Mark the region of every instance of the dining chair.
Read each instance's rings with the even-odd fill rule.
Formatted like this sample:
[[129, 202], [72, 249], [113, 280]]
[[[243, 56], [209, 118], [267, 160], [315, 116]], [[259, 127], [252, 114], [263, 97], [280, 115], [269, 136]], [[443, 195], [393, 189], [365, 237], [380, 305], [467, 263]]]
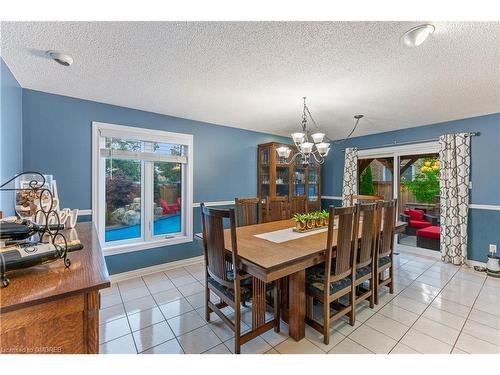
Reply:
[[[211, 311], [217, 314], [225, 324], [227, 324], [234, 333], [235, 341], [234, 352], [239, 355], [241, 345], [272, 328], [279, 333], [279, 324], [280, 318], [279, 303], [274, 303], [274, 318], [266, 323], [266, 283], [241, 270], [240, 258], [238, 252], [235, 209], [211, 209], [200, 203], [201, 210], [205, 266], [206, 277], [205, 282], [205, 319], [209, 323]], [[251, 330], [241, 335], [241, 302], [252, 299], [252, 325]], [[227, 252], [224, 236], [224, 219], [229, 219], [231, 237], [231, 252]], [[234, 311], [234, 322], [220, 310], [229, 305]], [[274, 299], [279, 302], [277, 282], [273, 282]], [[215, 303], [210, 300], [211, 291], [220, 298], [220, 302]]]
[[257, 224], [261, 223], [261, 198], [235, 198], [235, 207], [237, 223], [238, 227], [250, 225]]
[[[381, 221], [382, 221], [378, 244], [377, 267], [375, 278], [375, 304], [378, 304], [378, 298], [379, 288], [385, 286], [389, 286], [389, 291], [392, 295], [394, 292], [394, 261], [393, 257], [394, 243], [394, 234], [396, 221], [397, 205], [397, 199], [392, 199], [394, 200], [381, 202]], [[383, 279], [383, 277], [387, 269], [389, 274], [387, 278]]]
[[[383, 196], [377, 195], [357, 195], [353, 194], [349, 196], [349, 205], [351, 206], [356, 203], [363, 203], [377, 201], [382, 200], [385, 198]], [[357, 200], [356, 201], [356, 202], [353, 201]]]
[[[355, 260], [357, 244], [357, 228], [359, 221], [358, 206], [353, 206], [338, 208], [330, 206], [329, 211], [329, 221], [324, 263], [310, 268], [306, 270], [306, 323], [323, 334], [325, 346], [329, 344], [329, 335], [330, 322], [338, 319], [345, 315], [349, 314], [349, 324], [354, 326], [355, 322], [355, 287], [352, 281], [355, 277]], [[322, 324], [315, 320], [313, 316], [313, 306], [314, 302], [322, 303], [323, 311], [323, 320]], [[333, 247], [333, 239], [335, 235], [335, 230], [337, 230], [336, 256], [332, 259]], [[337, 301], [344, 296], [349, 296], [347, 304], [341, 304]], [[338, 229], [333, 226], [338, 219]], [[335, 309], [332, 313], [330, 307]]]
[[307, 212], [307, 200], [305, 195], [303, 196], [292, 196], [290, 199], [290, 215], [292, 216], [296, 214], [303, 214]]
[[279, 196], [275, 197], [266, 197], [265, 221], [267, 222], [283, 220], [291, 218], [290, 211], [290, 206], [289, 202], [288, 197], [284, 196]]
[[[376, 273], [375, 273], [378, 244], [378, 238], [380, 225], [381, 207], [381, 201], [376, 203], [362, 204], [357, 204], [359, 213], [358, 218], [359, 222], [358, 227], [359, 228], [357, 253], [356, 260], [356, 271], [354, 284], [357, 293], [355, 303], [356, 305], [369, 298], [369, 307], [374, 309], [375, 287], [375, 283]], [[368, 280], [368, 288], [364, 285]]]

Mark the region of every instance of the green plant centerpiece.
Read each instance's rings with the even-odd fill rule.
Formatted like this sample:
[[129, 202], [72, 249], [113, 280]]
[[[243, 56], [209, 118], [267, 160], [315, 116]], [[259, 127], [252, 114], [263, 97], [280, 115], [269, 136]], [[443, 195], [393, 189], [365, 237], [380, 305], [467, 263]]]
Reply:
[[402, 182], [402, 186], [412, 192], [418, 202], [429, 203], [435, 202], [436, 197], [440, 192], [440, 186], [439, 182], [440, 176], [440, 164], [439, 160], [432, 158], [426, 158], [421, 161], [418, 166], [418, 170], [413, 179], [414, 180], [407, 180], [403, 178]]
[[303, 232], [308, 230], [312, 230], [312, 229], [325, 227], [328, 223], [329, 213], [325, 210], [321, 211], [316, 211], [304, 214], [295, 214], [294, 219], [296, 222], [296, 226], [295, 231], [299, 232]]

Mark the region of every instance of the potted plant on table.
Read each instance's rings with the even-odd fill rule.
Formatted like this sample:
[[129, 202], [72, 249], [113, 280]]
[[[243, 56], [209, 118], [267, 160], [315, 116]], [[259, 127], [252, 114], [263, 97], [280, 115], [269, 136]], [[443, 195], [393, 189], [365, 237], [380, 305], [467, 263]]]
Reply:
[[293, 217], [296, 222], [296, 230], [299, 231], [304, 231], [307, 227], [307, 215], [305, 214], [295, 214], [294, 217]]

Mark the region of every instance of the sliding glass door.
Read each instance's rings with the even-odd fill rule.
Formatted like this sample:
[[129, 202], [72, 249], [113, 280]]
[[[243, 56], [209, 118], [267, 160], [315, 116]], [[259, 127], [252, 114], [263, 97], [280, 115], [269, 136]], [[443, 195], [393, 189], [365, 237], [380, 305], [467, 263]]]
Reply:
[[406, 145], [373, 149], [359, 150], [358, 169], [358, 194], [375, 195], [381, 196], [385, 200], [398, 198], [398, 220], [407, 222], [406, 231], [398, 236], [398, 244], [439, 251], [439, 166], [438, 146], [436, 142], [427, 143]]

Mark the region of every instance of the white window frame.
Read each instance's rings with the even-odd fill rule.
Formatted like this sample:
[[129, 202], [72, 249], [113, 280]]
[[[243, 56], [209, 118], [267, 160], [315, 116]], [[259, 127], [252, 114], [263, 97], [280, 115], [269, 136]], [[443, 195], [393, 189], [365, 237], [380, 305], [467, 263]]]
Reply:
[[[92, 122], [92, 218], [95, 224], [101, 246], [105, 255], [113, 255], [184, 243], [193, 242], [193, 135], [120, 125], [98, 122]], [[144, 163], [144, 168], [141, 168], [141, 201], [144, 209], [141, 210], [141, 237], [137, 238], [105, 243], [105, 225], [104, 221], [105, 203], [105, 161], [101, 156], [101, 149], [104, 140], [102, 134], [124, 139], [135, 139], [143, 141], [150, 141], [162, 143], [179, 144], [186, 146], [187, 150], [186, 154], [187, 162], [182, 165], [182, 193], [181, 226], [185, 231], [175, 234], [153, 235], [151, 228], [153, 224], [153, 195], [145, 192], [152, 192], [153, 177], [152, 163]], [[175, 158], [173, 155], [167, 158]]]

